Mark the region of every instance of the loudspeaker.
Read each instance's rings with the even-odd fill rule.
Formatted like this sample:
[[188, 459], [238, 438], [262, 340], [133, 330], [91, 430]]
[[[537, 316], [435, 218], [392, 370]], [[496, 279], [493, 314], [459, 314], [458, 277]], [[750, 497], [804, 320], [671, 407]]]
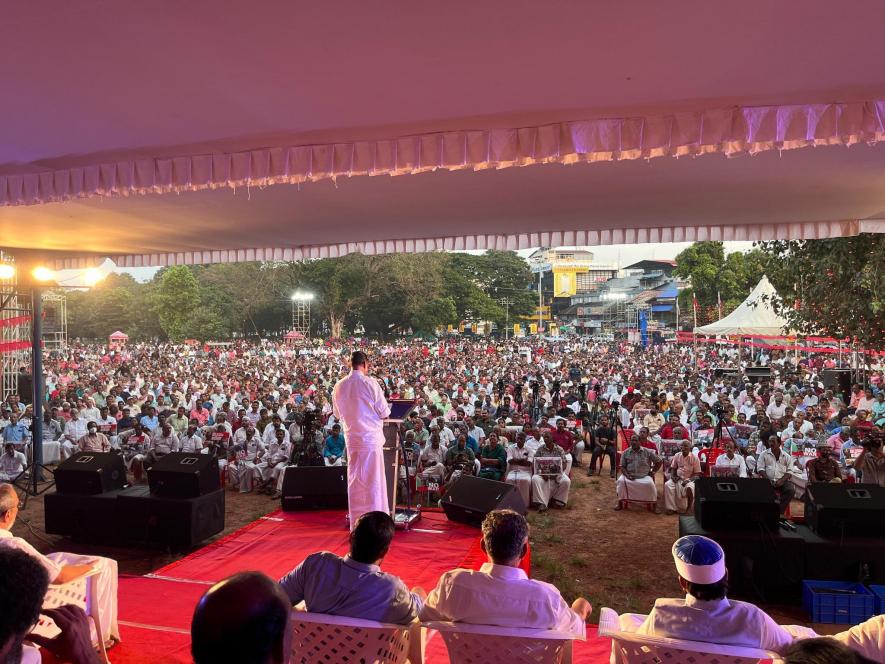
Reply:
[[695, 516], [701, 527], [706, 530], [725, 530], [758, 529], [760, 525], [772, 531], [777, 531], [779, 518], [779, 504], [773, 488], [768, 480], [761, 478], [721, 478], [703, 477], [695, 480]]
[[121, 489], [93, 495], [83, 495], [63, 493], [47, 493], [44, 497], [45, 527], [46, 533], [73, 537], [79, 539], [97, 540], [103, 542], [113, 542], [120, 538], [116, 520], [116, 502]]
[[810, 528], [818, 534], [827, 535], [874, 537], [885, 536], [885, 488], [874, 484], [822, 483], [814, 483], [807, 486], [806, 513], [806, 520]]
[[723, 367], [714, 367], [714, 377], [717, 378], [725, 377], [726, 378], [739, 378], [740, 374], [739, 370], [735, 368]]
[[213, 455], [176, 452], [162, 456], [147, 472], [151, 493], [157, 496], [172, 498], [191, 498], [207, 494], [220, 488], [220, 475], [217, 461]]
[[447, 489], [442, 499], [442, 507], [448, 519], [479, 527], [486, 515], [491, 511], [498, 509], [511, 509], [524, 515], [528, 512], [519, 492], [514, 485], [483, 478], [463, 475]]
[[117, 499], [117, 525], [121, 537], [126, 540], [179, 547], [190, 547], [224, 530], [225, 506], [225, 493], [221, 488], [196, 497], [186, 498], [165, 498], [150, 494], [148, 487], [141, 485], [121, 491]]
[[846, 397], [850, 395], [852, 380], [850, 369], [824, 369], [821, 374], [821, 378], [825, 389], [832, 390], [837, 394], [840, 392]]
[[90, 452], [78, 452], [57, 466], [54, 475], [57, 493], [84, 495], [100, 494], [105, 492], [123, 488], [126, 482], [125, 468], [122, 456], [116, 453]]
[[757, 383], [764, 379], [771, 379], [771, 371], [770, 367], [764, 366], [762, 367], [746, 367], [745, 372], [744, 372], [748, 380], [752, 383]]
[[347, 466], [331, 467], [320, 466], [312, 467], [289, 466], [285, 468], [282, 488], [281, 507], [284, 511], [294, 511], [328, 509], [346, 509], [348, 505], [347, 482]]

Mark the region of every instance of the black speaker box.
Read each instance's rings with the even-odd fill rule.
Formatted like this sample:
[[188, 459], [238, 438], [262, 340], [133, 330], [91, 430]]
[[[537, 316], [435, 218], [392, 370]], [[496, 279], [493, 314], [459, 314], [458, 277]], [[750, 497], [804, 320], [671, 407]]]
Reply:
[[448, 519], [479, 527], [486, 515], [491, 511], [498, 509], [511, 509], [525, 516], [527, 509], [519, 492], [514, 485], [483, 478], [463, 475], [447, 489], [442, 499], [442, 507]]
[[295, 511], [329, 509], [346, 509], [348, 505], [347, 484], [347, 466], [333, 467], [318, 466], [312, 467], [289, 466], [285, 468], [282, 488], [281, 507], [284, 511]]
[[822, 483], [808, 484], [806, 500], [806, 521], [811, 529], [820, 535], [829, 535], [871, 537], [885, 537], [885, 488], [874, 484]]
[[118, 525], [124, 540], [166, 545], [173, 547], [190, 547], [224, 530], [225, 500], [224, 491], [220, 489], [198, 496], [184, 499], [160, 497], [149, 493], [149, 488], [142, 485], [129, 488], [120, 493], [117, 500]]
[[68, 459], [58, 465], [54, 473], [57, 493], [84, 495], [98, 494], [123, 488], [126, 482], [125, 466], [121, 455], [113, 452], [77, 452]]
[[764, 379], [771, 379], [771, 368], [766, 366], [764, 367], [746, 367], [745, 372], [744, 372], [747, 378], [750, 382], [755, 384]]
[[119, 542], [120, 534], [117, 528], [116, 503], [121, 489], [93, 495], [84, 495], [60, 493], [48, 493], [44, 496], [45, 526], [46, 533], [68, 536], [78, 539], [96, 540], [103, 542]]
[[779, 504], [773, 488], [765, 478], [722, 478], [702, 477], [695, 480], [695, 516], [702, 528], [713, 531], [724, 530], [758, 529], [760, 525], [772, 531], [778, 530], [779, 512]]
[[176, 452], [162, 456], [147, 472], [151, 493], [159, 497], [176, 498], [191, 498], [208, 494], [220, 488], [220, 475], [217, 461], [213, 455]]
[[837, 395], [841, 392], [846, 399], [850, 396], [852, 381], [851, 369], [824, 369], [821, 373], [821, 380], [825, 389], [834, 391]]

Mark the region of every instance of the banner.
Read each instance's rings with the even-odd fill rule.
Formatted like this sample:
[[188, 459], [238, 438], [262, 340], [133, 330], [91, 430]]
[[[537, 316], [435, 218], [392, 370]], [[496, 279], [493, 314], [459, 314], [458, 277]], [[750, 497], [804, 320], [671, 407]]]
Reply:
[[0, 318], [0, 327], [10, 327], [25, 324], [31, 321], [31, 315], [23, 315], [7, 318]]

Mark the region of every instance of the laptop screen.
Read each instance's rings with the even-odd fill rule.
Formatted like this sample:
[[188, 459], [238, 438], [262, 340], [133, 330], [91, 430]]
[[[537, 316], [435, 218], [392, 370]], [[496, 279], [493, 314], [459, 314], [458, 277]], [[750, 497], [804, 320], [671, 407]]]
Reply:
[[415, 407], [416, 401], [409, 399], [390, 400], [391, 412], [387, 419], [394, 420], [404, 420]]

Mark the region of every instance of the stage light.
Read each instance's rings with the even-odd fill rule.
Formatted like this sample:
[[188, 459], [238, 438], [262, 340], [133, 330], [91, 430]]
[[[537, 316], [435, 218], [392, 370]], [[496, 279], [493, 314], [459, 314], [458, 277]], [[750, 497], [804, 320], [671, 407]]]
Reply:
[[16, 271], [14, 265], [7, 263], [2, 263], [0, 266], [0, 280], [11, 280], [15, 275]]
[[292, 301], [308, 301], [314, 299], [314, 294], [309, 292], [296, 291], [291, 297]]
[[35, 280], [41, 282], [45, 282], [53, 280], [55, 277], [54, 271], [44, 266], [36, 266], [32, 271], [32, 275]]
[[83, 277], [84, 281], [90, 286], [94, 286], [100, 281], [104, 279], [106, 275], [96, 268], [90, 268], [85, 271]]

